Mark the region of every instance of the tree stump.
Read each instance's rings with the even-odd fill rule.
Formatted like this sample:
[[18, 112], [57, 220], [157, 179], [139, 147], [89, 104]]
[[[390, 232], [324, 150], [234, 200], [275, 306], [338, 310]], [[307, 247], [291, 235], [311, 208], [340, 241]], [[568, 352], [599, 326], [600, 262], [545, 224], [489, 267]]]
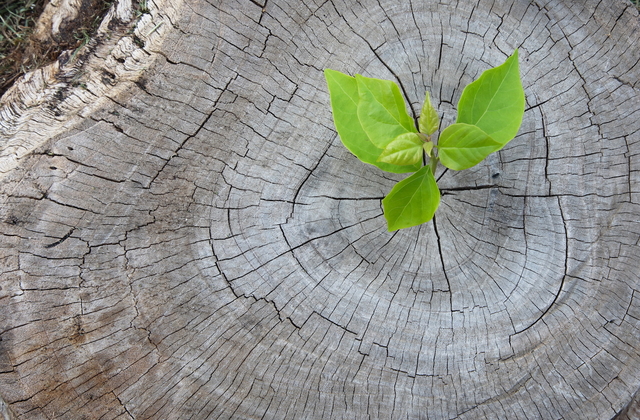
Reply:
[[[87, 47], [82, 60], [63, 59], [10, 90], [2, 101], [0, 292], [0, 413], [14, 419], [597, 419], [632, 418], [639, 408], [631, 402], [640, 387], [640, 91], [640, 28], [637, 9], [623, 1], [574, 0], [435, 2], [379, 0], [343, 1], [150, 2], [137, 21], [130, 1], [118, 1], [102, 28], [105, 35]], [[342, 146], [333, 126], [323, 68], [398, 81], [415, 113], [428, 89], [445, 125], [454, 121], [461, 90], [484, 70], [501, 63], [518, 47], [527, 105], [521, 132], [508, 146], [471, 170], [438, 172], [443, 200], [433, 222], [389, 234], [379, 201], [403, 175], [388, 174], [360, 162]]]

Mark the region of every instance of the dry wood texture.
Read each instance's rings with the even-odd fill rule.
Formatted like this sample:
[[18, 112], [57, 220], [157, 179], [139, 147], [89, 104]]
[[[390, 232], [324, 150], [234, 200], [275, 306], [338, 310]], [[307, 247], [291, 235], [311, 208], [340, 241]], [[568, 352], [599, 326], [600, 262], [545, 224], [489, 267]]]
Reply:
[[[134, 31], [116, 31], [78, 68], [85, 86], [65, 80], [33, 107], [23, 106], [28, 84], [4, 98], [2, 115], [0, 241], [0, 389], [2, 414], [20, 419], [609, 419], [639, 412], [630, 402], [640, 387], [640, 77], [638, 12], [623, 1], [538, 0], [415, 1], [379, 0], [343, 1], [230, 1], [151, 3]], [[461, 172], [439, 172], [442, 203], [433, 223], [388, 234], [379, 201], [401, 177], [361, 163], [344, 149], [334, 131], [322, 69], [328, 68], [398, 81], [416, 113], [427, 88], [446, 123], [451, 123], [462, 88], [484, 70], [501, 62], [518, 47], [528, 107], [519, 136], [476, 168]]]

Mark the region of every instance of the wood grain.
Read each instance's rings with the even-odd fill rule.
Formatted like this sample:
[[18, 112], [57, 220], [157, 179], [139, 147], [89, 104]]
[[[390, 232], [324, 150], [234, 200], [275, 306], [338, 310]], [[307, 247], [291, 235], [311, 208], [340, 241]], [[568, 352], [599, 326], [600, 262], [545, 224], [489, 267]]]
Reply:
[[[72, 90], [56, 118], [47, 96], [36, 109], [3, 115], [0, 158], [4, 158], [0, 212], [0, 394], [15, 419], [317, 419], [321, 418], [496, 419], [592, 419], [633, 418], [640, 381], [640, 200], [640, 97], [638, 93], [640, 28], [637, 9], [623, 1], [441, 2], [267, 0], [246, 2], [231, 1], [157, 4], [137, 24], [134, 34], [148, 34], [153, 43], [138, 44], [132, 33], [119, 33], [116, 44], [132, 46], [83, 64], [96, 99], [77, 101], [83, 90]], [[343, 147], [334, 130], [322, 69], [327, 68], [397, 81], [416, 114], [427, 89], [445, 124], [453, 122], [461, 90], [484, 70], [501, 63], [517, 47], [527, 104], [521, 132], [508, 146], [471, 170], [438, 172], [443, 201], [433, 222], [389, 234], [379, 201], [403, 175], [389, 174], [360, 162]], [[116, 67], [111, 87], [92, 88], [109, 62]], [[24, 96], [3, 97], [3, 106], [19, 110]]]

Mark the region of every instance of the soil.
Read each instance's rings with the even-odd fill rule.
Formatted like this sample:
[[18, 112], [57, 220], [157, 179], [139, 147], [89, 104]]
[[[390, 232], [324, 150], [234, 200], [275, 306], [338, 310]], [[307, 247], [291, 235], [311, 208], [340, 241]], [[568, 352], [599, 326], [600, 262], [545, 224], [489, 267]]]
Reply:
[[35, 35], [35, 22], [42, 18], [42, 13], [50, 0], [36, 0], [34, 8], [25, 12], [22, 18], [23, 29], [30, 34], [23, 40], [13, 44], [7, 43], [0, 45], [0, 57], [5, 56], [0, 62], [0, 97], [4, 94], [20, 76], [31, 70], [47, 65], [56, 60], [62, 51], [69, 50], [75, 50], [89, 41], [114, 0], [83, 0], [78, 16], [71, 22], [64, 26], [55, 37], [51, 36], [44, 37]]

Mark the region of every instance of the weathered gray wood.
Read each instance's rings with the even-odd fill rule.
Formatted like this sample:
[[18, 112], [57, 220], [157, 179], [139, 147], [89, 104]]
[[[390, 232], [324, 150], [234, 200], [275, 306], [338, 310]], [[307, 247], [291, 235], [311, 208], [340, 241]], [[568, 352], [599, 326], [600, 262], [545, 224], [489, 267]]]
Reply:
[[[0, 156], [6, 164], [1, 184], [0, 394], [17, 419], [411, 418], [442, 419], [607, 419], [637, 411], [637, 404], [627, 407], [640, 387], [640, 193], [638, 178], [640, 161], [639, 28], [637, 10], [623, 2], [553, 0], [532, 2], [491, 1], [455, 2], [340, 1], [302, 2], [271, 0], [265, 3], [232, 1], [159, 4], [135, 32], [152, 38], [144, 48], [125, 32], [115, 43], [131, 46], [97, 56], [85, 81], [98, 99], [79, 101], [82, 90], [72, 90], [58, 116], [43, 98], [41, 108], [10, 114]], [[474, 170], [441, 173], [442, 204], [433, 223], [388, 234], [379, 201], [400, 177], [360, 163], [343, 148], [333, 129], [322, 68], [398, 80], [416, 112], [427, 88], [447, 123], [455, 119], [455, 106], [464, 86], [486, 69], [501, 62], [518, 47], [528, 107], [519, 137]], [[99, 87], [100, 58], [118, 69], [108, 87]], [[29, 146], [21, 153], [14, 148], [28, 138]]]

